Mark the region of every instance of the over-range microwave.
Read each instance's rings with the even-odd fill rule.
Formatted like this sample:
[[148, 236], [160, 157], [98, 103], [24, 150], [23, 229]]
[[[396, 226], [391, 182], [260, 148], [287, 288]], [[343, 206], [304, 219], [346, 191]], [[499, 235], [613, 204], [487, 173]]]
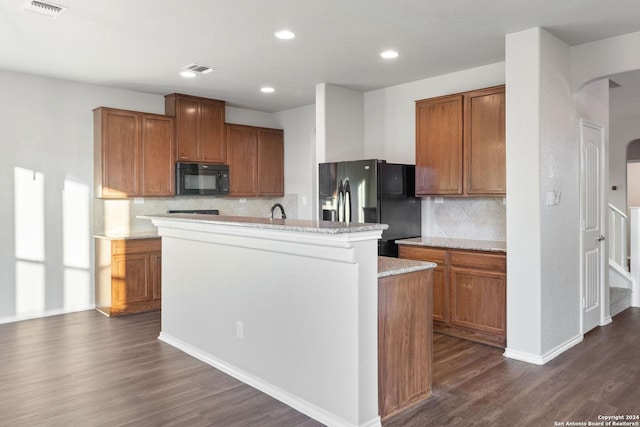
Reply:
[[176, 195], [182, 196], [189, 195], [208, 195], [212, 196], [227, 195], [229, 192], [229, 165], [205, 163], [179, 163], [176, 163]]

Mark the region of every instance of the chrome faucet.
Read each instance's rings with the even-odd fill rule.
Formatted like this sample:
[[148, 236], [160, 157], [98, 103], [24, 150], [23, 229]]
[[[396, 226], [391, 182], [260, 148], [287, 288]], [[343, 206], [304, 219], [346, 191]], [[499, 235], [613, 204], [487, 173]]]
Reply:
[[284, 208], [280, 203], [275, 203], [271, 208], [269, 218], [272, 219], [273, 219], [274, 211], [277, 206], [280, 209], [281, 213], [281, 217], [282, 219], [286, 219], [286, 216]]

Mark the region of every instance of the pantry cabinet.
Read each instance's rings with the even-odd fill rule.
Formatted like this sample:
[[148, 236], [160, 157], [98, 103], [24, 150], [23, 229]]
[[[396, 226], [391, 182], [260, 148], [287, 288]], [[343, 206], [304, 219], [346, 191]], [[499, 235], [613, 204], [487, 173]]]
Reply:
[[167, 116], [103, 107], [94, 109], [94, 176], [96, 196], [102, 198], [119, 198], [152, 196], [172, 196], [174, 192], [174, 119]]
[[97, 238], [96, 243], [96, 309], [109, 316], [113, 316], [157, 310], [161, 307], [161, 238], [133, 239], [113, 239]]
[[434, 262], [439, 265], [434, 271], [433, 311], [434, 331], [443, 333], [503, 348], [506, 343], [506, 254], [499, 252], [490, 252], [454, 249], [448, 249], [402, 244], [399, 247], [399, 257], [409, 259]]
[[469, 196], [504, 195], [506, 191], [505, 111], [505, 86], [499, 86], [464, 93], [416, 101], [416, 194], [424, 196], [436, 195], [449, 196]]
[[225, 105], [224, 101], [179, 94], [165, 95], [165, 114], [176, 117], [176, 157], [178, 161], [185, 162], [226, 163], [225, 126]]
[[234, 124], [226, 124], [227, 160], [230, 170], [230, 195], [242, 197], [265, 196], [276, 196], [280, 197], [284, 195], [284, 139], [282, 130]]

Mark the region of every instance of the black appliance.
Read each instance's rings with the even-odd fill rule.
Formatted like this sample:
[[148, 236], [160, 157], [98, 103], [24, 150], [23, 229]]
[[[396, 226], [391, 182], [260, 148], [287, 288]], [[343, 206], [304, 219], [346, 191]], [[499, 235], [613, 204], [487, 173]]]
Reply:
[[183, 210], [168, 210], [167, 213], [170, 214], [202, 214], [215, 215], [219, 215], [219, 210], [217, 209], [185, 209]]
[[180, 196], [189, 195], [207, 195], [214, 196], [227, 195], [229, 192], [229, 165], [205, 163], [176, 163], [176, 195]]
[[387, 163], [383, 160], [363, 160], [319, 164], [319, 197], [320, 219], [327, 221], [388, 224], [389, 228], [383, 231], [378, 250], [379, 255], [398, 257], [398, 248], [394, 240], [421, 236], [421, 200], [415, 196], [415, 165]]

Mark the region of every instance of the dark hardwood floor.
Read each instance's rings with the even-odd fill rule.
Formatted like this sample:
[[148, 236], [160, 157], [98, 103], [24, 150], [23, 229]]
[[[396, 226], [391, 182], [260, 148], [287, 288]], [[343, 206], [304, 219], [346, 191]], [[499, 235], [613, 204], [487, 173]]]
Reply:
[[630, 308], [615, 317], [612, 324], [597, 328], [586, 334], [584, 341], [541, 367], [503, 357], [502, 350], [440, 335], [434, 335], [434, 382], [430, 399], [386, 422], [384, 427], [415, 426], [534, 426], [549, 427], [570, 421], [599, 422], [598, 415], [621, 415], [640, 416], [640, 308]]
[[[92, 310], [71, 314], [0, 325], [0, 426], [238, 426], [311, 427], [319, 424], [289, 407], [158, 340], [160, 317], [158, 312], [109, 319]], [[384, 427], [416, 426], [554, 426], [555, 421], [598, 421], [598, 415], [640, 415], [640, 309], [631, 308], [616, 316], [613, 324], [591, 331], [582, 343], [541, 367], [504, 358], [500, 349], [440, 335], [434, 335], [434, 374], [433, 395], [429, 400], [385, 422]]]

